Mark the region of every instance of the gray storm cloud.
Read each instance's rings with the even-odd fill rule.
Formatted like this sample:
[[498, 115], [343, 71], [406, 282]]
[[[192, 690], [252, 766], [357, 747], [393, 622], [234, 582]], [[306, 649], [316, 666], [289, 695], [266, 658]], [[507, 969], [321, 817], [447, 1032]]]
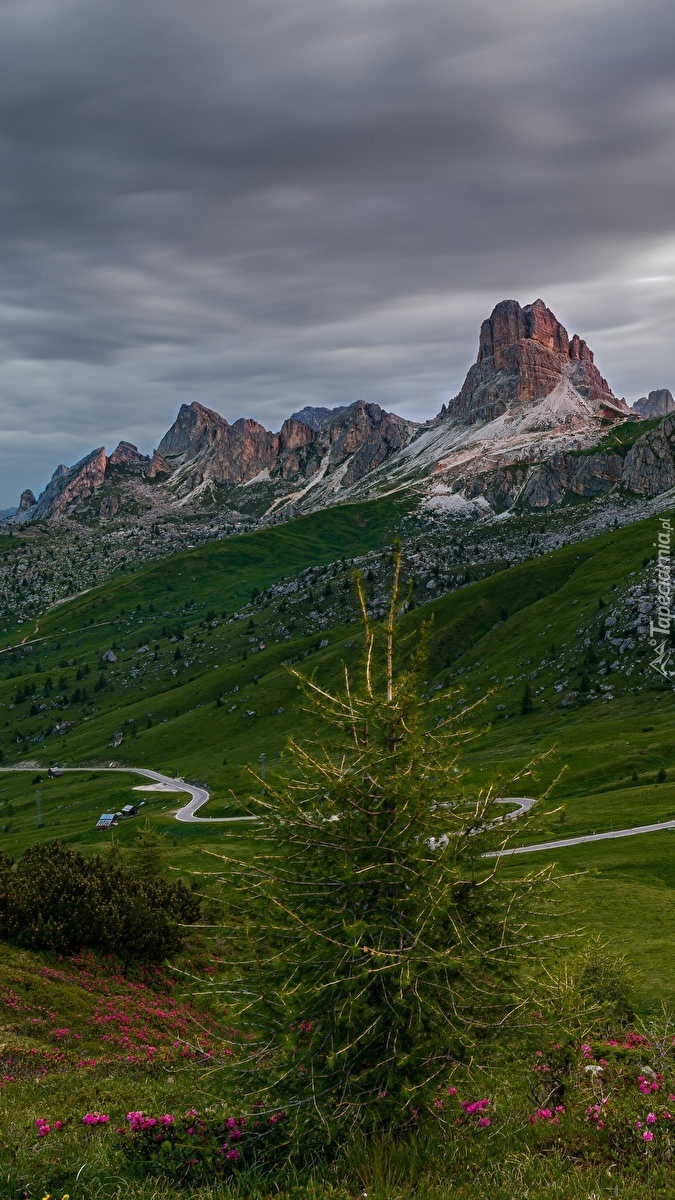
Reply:
[[628, 397], [675, 382], [671, 351], [675, 322], [674, 7], [668, 2], [481, 0], [342, 0], [228, 0], [4, 0], [0, 22], [0, 508], [15, 501], [22, 486], [40, 487], [56, 464], [125, 436], [151, 449], [183, 400], [198, 399], [231, 418], [252, 414], [272, 427], [304, 403], [339, 404], [364, 396], [411, 417], [431, 416], [456, 391], [475, 352], [479, 322], [499, 299], [543, 297], [567, 326], [585, 335], [615, 391]]

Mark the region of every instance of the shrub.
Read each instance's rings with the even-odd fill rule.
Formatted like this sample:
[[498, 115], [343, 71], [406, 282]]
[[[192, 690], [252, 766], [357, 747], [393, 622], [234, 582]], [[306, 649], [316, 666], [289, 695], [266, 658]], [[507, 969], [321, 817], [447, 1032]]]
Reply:
[[140, 1111], [127, 1113], [126, 1124], [118, 1129], [126, 1157], [142, 1166], [146, 1172], [175, 1180], [204, 1179], [211, 1181], [214, 1177], [231, 1176], [239, 1165], [261, 1165], [278, 1149], [279, 1141], [283, 1138], [284, 1122], [281, 1112], [253, 1114], [247, 1118], [215, 1116], [204, 1113], [200, 1114], [193, 1108], [179, 1118], [168, 1112], [155, 1118]]
[[160, 960], [180, 949], [184, 936], [179, 924], [193, 924], [199, 917], [199, 901], [181, 881], [170, 885], [161, 879], [138, 879], [110, 855], [107, 860], [98, 855], [87, 858], [63, 842], [33, 845], [13, 867], [6, 855], [0, 855], [0, 936], [25, 948], [54, 950], [63, 953], [86, 947], [116, 954], [123, 959]]

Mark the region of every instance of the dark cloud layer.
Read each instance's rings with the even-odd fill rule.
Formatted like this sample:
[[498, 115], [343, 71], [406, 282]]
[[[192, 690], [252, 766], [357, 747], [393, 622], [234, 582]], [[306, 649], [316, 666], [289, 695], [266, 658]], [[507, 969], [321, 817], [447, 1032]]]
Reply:
[[587, 337], [615, 390], [631, 399], [655, 386], [675, 386], [675, 153], [675, 9], [670, 0], [509, 0], [341, 0], [11, 0], [0, 8], [0, 507], [15, 501], [22, 486], [40, 487], [57, 462], [126, 436], [149, 450], [169, 424], [180, 401], [197, 398], [233, 418], [251, 414], [273, 426], [302, 403], [339, 404], [363, 396], [410, 416], [429, 417], [458, 388], [475, 351], [479, 321], [506, 295], [528, 302], [541, 294], [567, 325]]

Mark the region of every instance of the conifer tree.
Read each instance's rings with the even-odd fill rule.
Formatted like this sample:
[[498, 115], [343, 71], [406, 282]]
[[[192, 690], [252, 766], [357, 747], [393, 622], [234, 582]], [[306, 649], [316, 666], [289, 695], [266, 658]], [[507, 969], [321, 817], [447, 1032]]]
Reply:
[[165, 865], [166, 853], [164, 842], [164, 835], [158, 834], [151, 826], [147, 816], [144, 824], [132, 844], [131, 851], [131, 857], [134, 873], [139, 879], [147, 882], [155, 880], [161, 877]]
[[431, 1101], [465, 1043], [503, 1027], [527, 1000], [518, 980], [524, 957], [536, 951], [524, 924], [525, 901], [542, 876], [502, 881], [498, 857], [482, 857], [506, 838], [492, 789], [470, 791], [458, 764], [459, 751], [469, 732], [461, 719], [440, 708], [448, 694], [425, 694], [428, 628], [414, 648], [397, 637], [399, 615], [406, 603], [401, 587], [401, 551], [395, 547], [392, 597], [384, 626], [371, 624], [361, 579], [356, 580], [366, 639], [360, 679], [344, 668], [342, 687], [332, 688], [294, 671], [316, 730], [307, 741], [290, 741], [285, 773], [258, 779], [250, 810], [261, 818], [252, 831], [254, 860], [240, 861], [223, 856], [223, 882], [230, 897], [223, 935], [230, 940], [228, 1002], [232, 1025], [244, 1034], [239, 1060], [250, 1102], [279, 1106], [301, 1129], [315, 1121], [325, 1132], [405, 1128]]

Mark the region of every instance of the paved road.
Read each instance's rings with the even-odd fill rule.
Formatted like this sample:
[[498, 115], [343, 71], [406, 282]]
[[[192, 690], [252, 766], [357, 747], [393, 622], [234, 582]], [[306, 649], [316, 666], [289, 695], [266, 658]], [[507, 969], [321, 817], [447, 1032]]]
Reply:
[[675, 819], [665, 822], [657, 823], [625, 829], [550, 841], [541, 843], [506, 849], [499, 851], [490, 852], [484, 857], [497, 857], [529, 853], [539, 851], [545, 851], [604, 840], [608, 840], [662, 831], [662, 830], [675, 829]]
[[495, 803], [506, 804], [519, 804], [518, 808], [492, 823], [494, 824], [501, 823], [507, 820], [515, 819], [531, 809], [536, 802], [534, 798], [514, 797], [509, 797], [495, 799]]
[[[204, 788], [188, 783], [181, 779], [175, 779], [149, 769], [129, 767], [88, 767], [86, 768], [58, 768], [64, 772], [76, 772], [91, 773], [94, 769], [97, 773], [104, 772], [135, 773], [165, 786], [167, 791], [178, 791], [188, 793], [191, 797], [190, 801], [175, 812], [175, 819], [185, 823], [227, 823], [256, 820], [253, 816], [215, 817], [200, 817], [195, 814], [209, 799], [209, 792]], [[1, 772], [26, 771], [34, 773], [38, 770], [46, 771], [46, 768], [28, 767], [11, 767], [0, 767]]]
[[[212, 817], [198, 817], [197, 812], [210, 798], [208, 789], [188, 783], [179, 778], [173, 778], [150, 769], [129, 767], [83, 768], [58, 768], [66, 772], [90, 773], [94, 770], [101, 772], [135, 773], [164, 786], [167, 791], [180, 791], [189, 794], [191, 799], [174, 814], [176, 819], [184, 823], [228, 823], [257, 820], [256, 816]], [[664, 822], [634, 827], [626, 829], [556, 840], [490, 852], [484, 857], [498, 857], [552, 850], [588, 843], [662, 831], [675, 828], [675, 819]], [[499, 819], [499, 822], [515, 819], [532, 808], [536, 801], [532, 798], [518, 797], [498, 798], [495, 803], [506, 803], [519, 804], [518, 808]], [[0, 766], [0, 772], [36, 772], [47, 768]]]

